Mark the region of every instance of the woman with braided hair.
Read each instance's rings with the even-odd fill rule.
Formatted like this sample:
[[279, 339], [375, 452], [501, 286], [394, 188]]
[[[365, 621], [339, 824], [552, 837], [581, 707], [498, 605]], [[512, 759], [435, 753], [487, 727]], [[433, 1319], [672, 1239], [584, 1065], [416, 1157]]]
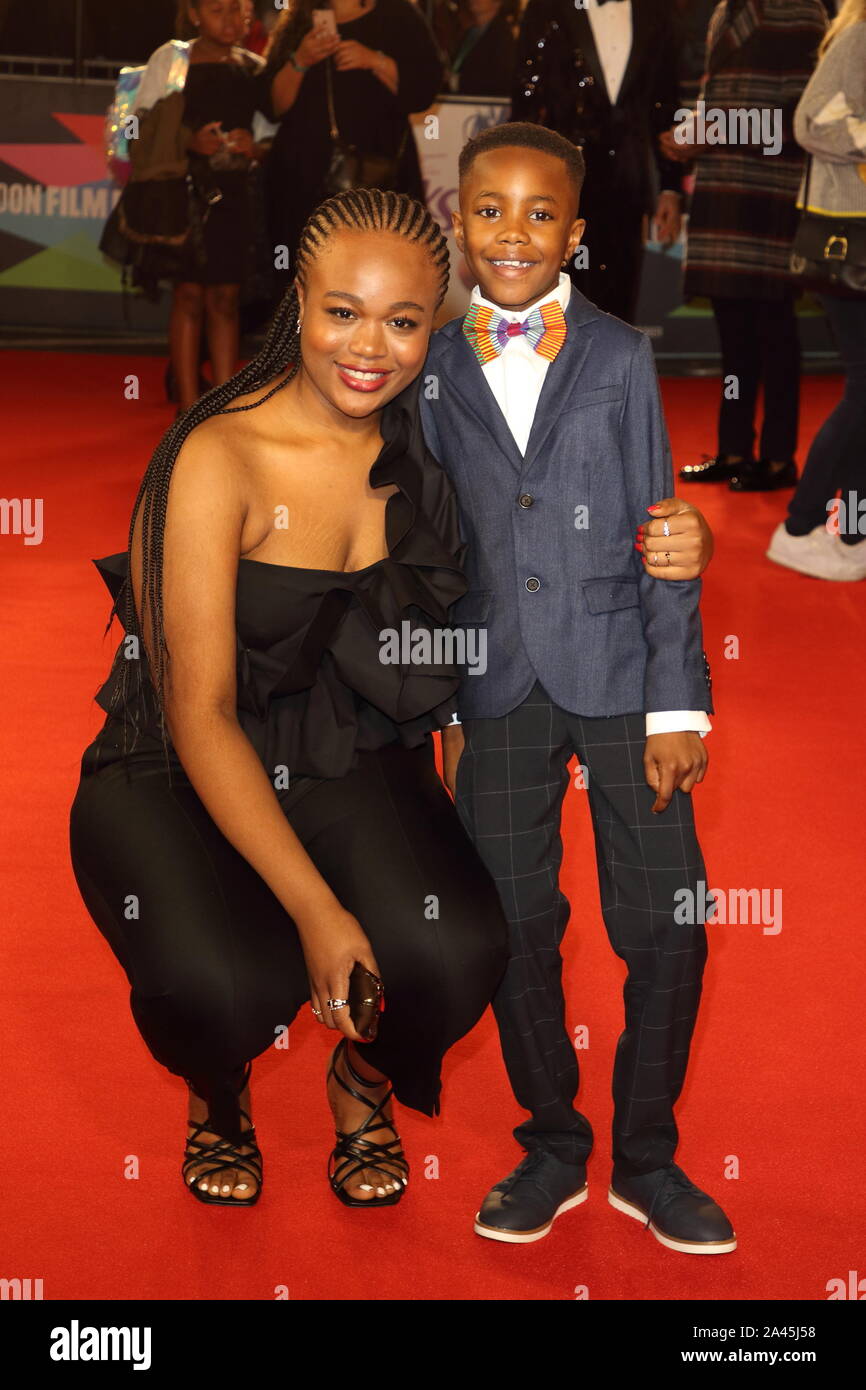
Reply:
[[[358, 189], [329, 200], [310, 217], [299, 242], [296, 276], [258, 356], [230, 381], [208, 393], [173, 425], [152, 456], [133, 509], [127, 552], [98, 562], [125, 630], [109, 678], [96, 697], [108, 717], [84, 756], [70, 823], [73, 866], [86, 907], [128, 975], [134, 1018], [152, 1055], [191, 1087], [184, 1179], [199, 1200], [237, 1206], [257, 1201], [263, 1180], [247, 1088], [251, 1061], [279, 1037], [306, 1000], [323, 1024], [343, 1034], [329, 1064], [327, 1090], [338, 1133], [328, 1172], [334, 1192], [348, 1205], [393, 1205], [404, 1192], [408, 1169], [394, 1124], [391, 1097], [426, 1114], [438, 1114], [441, 1057], [477, 1021], [494, 991], [506, 961], [506, 929], [495, 890], [435, 770], [431, 731], [449, 721], [459, 680], [457, 665], [427, 662], [386, 660], [385, 633], [407, 629], [432, 639], [466, 589], [454, 490], [423, 442], [416, 395], [435, 311], [448, 285], [446, 240], [426, 209], [405, 195]], [[386, 1006], [373, 1042], [357, 1033], [345, 1003], [356, 962], [383, 979]]]

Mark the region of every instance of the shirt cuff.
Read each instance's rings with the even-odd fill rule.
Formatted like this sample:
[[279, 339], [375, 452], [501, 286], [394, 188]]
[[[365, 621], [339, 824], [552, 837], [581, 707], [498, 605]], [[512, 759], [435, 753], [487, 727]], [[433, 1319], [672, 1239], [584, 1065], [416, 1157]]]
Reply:
[[701, 711], [666, 711], [646, 713], [646, 735], [686, 731], [697, 731], [704, 737], [712, 728], [708, 715]]

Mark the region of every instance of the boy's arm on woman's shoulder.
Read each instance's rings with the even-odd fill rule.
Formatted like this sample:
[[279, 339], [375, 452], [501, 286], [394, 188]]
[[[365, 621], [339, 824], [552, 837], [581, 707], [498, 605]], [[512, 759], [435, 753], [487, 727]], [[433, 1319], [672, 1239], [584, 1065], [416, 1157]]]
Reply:
[[[713, 711], [702, 641], [702, 628], [699, 607], [701, 580], [673, 580], [662, 584], [647, 574], [634, 549], [630, 550], [636, 572], [647, 653], [644, 700], [645, 712], [692, 710]], [[620, 420], [620, 445], [630, 520], [635, 529], [647, 519], [649, 505], [673, 493], [672, 459], [651, 343], [642, 333], [636, 338], [629, 364], [625, 395]]]

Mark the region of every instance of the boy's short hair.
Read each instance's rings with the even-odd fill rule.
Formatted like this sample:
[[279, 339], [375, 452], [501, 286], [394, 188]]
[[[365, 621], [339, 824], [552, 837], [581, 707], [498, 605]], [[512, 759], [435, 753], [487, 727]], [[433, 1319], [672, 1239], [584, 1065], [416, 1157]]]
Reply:
[[585, 175], [585, 162], [581, 149], [558, 133], [537, 124], [526, 122], [511, 122], [487, 128], [468, 141], [460, 152], [458, 166], [460, 182], [465, 179], [477, 157], [492, 150], [510, 147], [526, 148], [548, 154], [563, 161], [573, 187], [578, 204]]

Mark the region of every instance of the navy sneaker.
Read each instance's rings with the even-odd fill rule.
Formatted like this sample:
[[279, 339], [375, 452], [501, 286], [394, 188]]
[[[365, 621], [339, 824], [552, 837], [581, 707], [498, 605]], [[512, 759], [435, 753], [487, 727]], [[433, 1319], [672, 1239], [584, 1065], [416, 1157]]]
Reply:
[[529, 1152], [513, 1172], [490, 1190], [476, 1216], [473, 1230], [481, 1237], [512, 1243], [529, 1243], [543, 1238], [550, 1230], [557, 1217], [585, 1201], [588, 1195], [585, 1164], [565, 1163], [547, 1150], [536, 1149]]
[[618, 1210], [644, 1223], [661, 1243], [672, 1250], [694, 1254], [719, 1254], [733, 1251], [737, 1246], [737, 1240], [731, 1224], [720, 1206], [709, 1196], [694, 1185], [678, 1165], [671, 1163], [666, 1166], [638, 1176], [621, 1176], [615, 1168], [608, 1196], [609, 1202]]

